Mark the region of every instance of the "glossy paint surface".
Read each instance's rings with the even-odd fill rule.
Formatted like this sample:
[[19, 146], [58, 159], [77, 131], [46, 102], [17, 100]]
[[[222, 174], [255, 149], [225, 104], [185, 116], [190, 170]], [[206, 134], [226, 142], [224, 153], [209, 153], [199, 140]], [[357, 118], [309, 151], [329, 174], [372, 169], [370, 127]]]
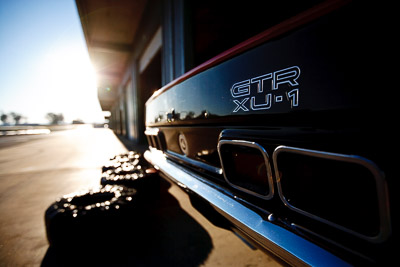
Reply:
[[354, 76], [366, 75], [370, 72], [364, 52], [360, 50], [357, 45], [368, 37], [363, 31], [356, 31], [355, 27], [349, 26], [347, 22], [352, 19], [351, 10], [344, 8], [286, 35], [268, 42], [225, 62], [206, 70], [175, 85], [161, 94], [150, 99], [146, 106], [146, 122], [147, 126], [193, 123], [212, 123], [222, 117], [226, 119], [237, 118], [241, 119], [246, 115], [268, 115], [289, 114], [356, 109], [367, 106], [371, 100], [371, 95], [366, 94], [362, 81], [355, 81]]

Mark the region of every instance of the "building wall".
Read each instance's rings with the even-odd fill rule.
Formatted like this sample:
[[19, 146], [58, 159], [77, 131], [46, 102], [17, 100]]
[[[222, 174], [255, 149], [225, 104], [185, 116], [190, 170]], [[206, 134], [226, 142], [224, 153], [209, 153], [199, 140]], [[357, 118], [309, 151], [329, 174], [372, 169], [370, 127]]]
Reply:
[[[143, 56], [150, 44], [156, 32], [161, 30], [161, 20], [164, 1], [151, 1], [146, 7], [136, 35], [129, 62], [126, 67], [126, 69], [118, 89], [118, 98], [115, 102], [111, 111], [110, 122], [110, 126], [116, 134], [121, 135], [125, 137], [134, 143], [143, 143], [147, 142], [144, 135], [144, 107], [148, 93], [143, 91], [140, 84], [140, 62]], [[142, 71], [145, 71], [146, 68], [142, 66]]]

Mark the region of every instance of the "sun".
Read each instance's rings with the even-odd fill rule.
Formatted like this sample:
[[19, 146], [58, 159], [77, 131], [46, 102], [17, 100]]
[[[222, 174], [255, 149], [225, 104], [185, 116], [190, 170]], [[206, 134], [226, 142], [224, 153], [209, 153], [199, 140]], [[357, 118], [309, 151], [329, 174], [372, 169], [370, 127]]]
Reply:
[[97, 97], [96, 75], [86, 50], [80, 46], [70, 45], [71, 46], [59, 47], [48, 52], [47, 56], [42, 60], [42, 75], [41, 90], [43, 94], [43, 101], [51, 108], [55, 109], [54, 112], [64, 113], [64, 116], [71, 120], [79, 118], [80, 119], [88, 118], [90, 114], [99, 113], [99, 107]]
[[49, 54], [45, 63], [45, 67], [47, 70], [49, 81], [53, 87], [70, 90], [77, 87], [82, 88], [89, 88], [96, 87], [96, 77], [94, 69], [90, 62], [86, 51], [82, 51], [80, 47], [66, 47], [58, 49]]

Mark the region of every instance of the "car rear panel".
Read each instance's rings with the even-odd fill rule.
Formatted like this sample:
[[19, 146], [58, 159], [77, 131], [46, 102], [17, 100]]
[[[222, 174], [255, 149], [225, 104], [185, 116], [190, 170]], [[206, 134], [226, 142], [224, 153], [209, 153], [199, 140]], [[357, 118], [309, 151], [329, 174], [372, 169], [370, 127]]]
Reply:
[[[388, 249], [393, 243], [390, 204], [390, 190], [394, 174], [392, 162], [383, 143], [394, 142], [392, 135], [394, 125], [385, 120], [392, 112], [386, 95], [377, 89], [387, 85], [375, 67], [383, 64], [385, 44], [379, 39], [371, 37], [372, 24], [367, 11], [351, 3], [333, 1], [320, 5], [276, 26], [250, 41], [213, 60], [156, 92], [146, 104], [146, 133], [150, 147], [145, 157], [164, 172], [165, 176], [205, 199], [246, 235], [262, 246], [293, 264], [301, 262], [313, 265], [323, 262], [324, 257], [334, 263], [345, 264], [344, 260], [355, 264], [383, 262], [390, 258]], [[268, 231], [272, 231], [293, 240], [290, 245]], [[321, 253], [321, 262], [310, 260], [315, 253]], [[298, 250], [301, 245], [308, 249]]]

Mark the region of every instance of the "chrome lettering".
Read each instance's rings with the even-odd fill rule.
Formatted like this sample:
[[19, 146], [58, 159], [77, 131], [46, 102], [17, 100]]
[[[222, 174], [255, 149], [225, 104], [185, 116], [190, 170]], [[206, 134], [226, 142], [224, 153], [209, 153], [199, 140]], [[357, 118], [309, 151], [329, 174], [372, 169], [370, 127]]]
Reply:
[[284, 69], [274, 72], [273, 77], [274, 75], [273, 82], [273, 90], [277, 90], [279, 85], [281, 84], [288, 83], [292, 86], [296, 86], [298, 85], [297, 80], [300, 75], [300, 68], [296, 66], [295, 66], [288, 68]]
[[241, 108], [244, 111], [249, 111], [249, 109], [243, 105], [248, 101], [249, 98], [245, 98], [240, 102], [237, 100], [233, 100], [233, 102], [237, 105], [235, 109], [234, 108], [233, 112], [236, 112], [240, 110]]
[[242, 97], [248, 95], [250, 95], [250, 80], [246, 80], [234, 84], [231, 89], [231, 93], [233, 97], [237, 98], [238, 97]]
[[295, 108], [299, 106], [299, 84], [298, 80], [301, 72], [299, 66], [294, 66], [286, 68], [269, 73], [268, 73], [245, 80], [234, 83], [230, 89], [232, 97], [240, 99], [231, 100], [236, 105], [233, 111], [235, 113], [240, 111], [247, 112], [251, 110], [255, 111], [272, 109], [275, 104], [284, 105], [278, 103], [289, 103], [291, 109]]

